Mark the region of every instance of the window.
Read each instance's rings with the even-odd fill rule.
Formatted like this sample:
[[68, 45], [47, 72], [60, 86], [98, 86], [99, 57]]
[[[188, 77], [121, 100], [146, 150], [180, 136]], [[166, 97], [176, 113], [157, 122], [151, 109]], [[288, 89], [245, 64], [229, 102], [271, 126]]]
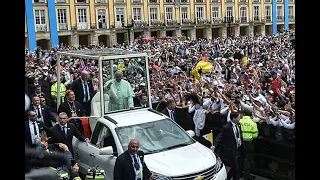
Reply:
[[241, 7], [240, 10], [240, 16], [241, 22], [245, 23], [246, 21], [247, 23], [247, 8], [245, 7]]
[[188, 0], [180, 0], [181, 3], [188, 3]]
[[213, 0], [210, 2], [218, 2], [218, 0]]
[[173, 3], [173, 0], [167, 0], [164, 2], [169, 3]]
[[227, 7], [226, 12], [226, 17], [229, 19], [233, 17], [233, 7]]
[[56, 3], [66, 3], [66, 0], [56, 0]]
[[34, 0], [34, 3], [44, 3], [46, 1], [42, 0]]
[[277, 2], [282, 2], [282, 0], [277, 0]]
[[158, 13], [157, 8], [150, 8], [150, 20], [157, 20], [158, 18], [157, 13], [157, 11]]
[[205, 18], [204, 17], [203, 7], [197, 7], [196, 10], [196, 16], [197, 20]]
[[79, 0], [75, 1], [78, 3], [86, 3], [86, 0]]
[[265, 2], [271, 2], [271, 0], [265, 0]]
[[38, 24], [46, 24], [45, 19], [45, 10], [35, 10], [35, 23]]
[[116, 8], [116, 21], [119, 22], [124, 23], [124, 8]]
[[106, 10], [104, 9], [99, 9], [98, 12], [98, 23], [99, 29], [102, 28], [106, 28]]
[[141, 8], [133, 8], [133, 18], [136, 22], [136, 20], [139, 21], [141, 20]]
[[288, 0], [288, 2], [294, 2], [294, 0]]
[[203, 3], [205, 1], [203, 0], [196, 0], [197, 3]]
[[105, 0], [96, 0], [96, 3], [105, 3]]
[[277, 18], [278, 20], [282, 20], [282, 16], [283, 12], [282, 10], [282, 6], [277, 6]]
[[116, 0], [116, 3], [124, 3], [124, 0]]
[[233, 2], [233, 0], [225, 0], [225, 2]]
[[141, 3], [141, 0], [132, 0], [133, 3]]
[[149, 3], [157, 3], [157, 0], [149, 0]]
[[293, 6], [288, 6], [288, 13], [289, 19], [294, 19], [294, 11]]
[[181, 19], [188, 19], [188, 7], [181, 7]]
[[78, 9], [78, 22], [81, 23], [86, 23], [87, 21], [87, 15], [85, 14], [87, 14], [86, 10], [88, 9]]
[[254, 19], [255, 21], [259, 21], [259, 6], [254, 6]]
[[253, 2], [259, 2], [259, 0], [253, 0]]
[[166, 20], [172, 20], [173, 18], [173, 8], [171, 7], [166, 7]]
[[64, 28], [64, 30], [68, 29], [67, 24], [67, 10], [65, 9], [57, 9], [57, 15], [59, 30], [63, 30]]
[[271, 6], [265, 6], [265, 17], [266, 21], [271, 21]]
[[99, 148], [101, 148], [111, 146], [113, 147], [113, 151], [116, 152], [117, 152], [117, 148], [115, 143], [113, 135], [110, 129], [104, 125], [102, 123], [98, 122], [95, 127], [94, 133], [93, 133], [91, 141], [91, 144]]
[[214, 21], [216, 19], [219, 18], [219, 7], [212, 7], [212, 17]]

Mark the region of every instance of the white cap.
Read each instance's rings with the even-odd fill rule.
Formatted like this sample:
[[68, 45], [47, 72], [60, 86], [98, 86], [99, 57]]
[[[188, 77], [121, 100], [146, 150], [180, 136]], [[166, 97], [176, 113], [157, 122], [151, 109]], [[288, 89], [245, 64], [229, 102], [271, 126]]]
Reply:
[[46, 70], [48, 70], [48, 68], [49, 67], [45, 66], [41, 69]]

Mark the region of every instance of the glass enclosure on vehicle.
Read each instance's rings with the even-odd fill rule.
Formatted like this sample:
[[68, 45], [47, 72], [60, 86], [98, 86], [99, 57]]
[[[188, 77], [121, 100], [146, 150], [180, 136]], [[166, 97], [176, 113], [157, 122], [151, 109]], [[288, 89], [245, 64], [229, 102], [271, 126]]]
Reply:
[[[57, 52], [57, 61], [56, 65], [57, 77], [56, 108], [58, 109], [61, 103], [63, 103], [68, 100], [63, 91], [70, 89], [75, 93], [75, 100], [83, 104], [85, 109], [88, 108], [86, 116], [95, 117], [102, 117], [107, 113], [115, 112], [123, 110], [141, 108], [146, 108], [151, 107], [149, 80], [149, 68], [147, 54], [127, 50], [108, 48], [103, 49], [74, 50], [66, 52]], [[85, 81], [85, 76], [87, 76], [89, 80]], [[79, 116], [82, 116], [86, 113], [84, 113]]]

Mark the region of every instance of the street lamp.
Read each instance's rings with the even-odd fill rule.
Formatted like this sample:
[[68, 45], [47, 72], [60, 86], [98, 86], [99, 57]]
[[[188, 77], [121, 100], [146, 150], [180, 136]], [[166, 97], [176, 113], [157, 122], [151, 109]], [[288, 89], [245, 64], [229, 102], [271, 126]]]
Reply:
[[231, 23], [232, 23], [234, 19], [232, 15], [231, 17], [224, 17], [224, 23], [228, 24], [228, 30], [227, 37], [230, 37], [231, 35]]
[[131, 23], [132, 24], [127, 24], [127, 26], [122, 26], [125, 28], [127, 28], [128, 34], [128, 45], [130, 45], [130, 29], [134, 27], [134, 21], [132, 18]]

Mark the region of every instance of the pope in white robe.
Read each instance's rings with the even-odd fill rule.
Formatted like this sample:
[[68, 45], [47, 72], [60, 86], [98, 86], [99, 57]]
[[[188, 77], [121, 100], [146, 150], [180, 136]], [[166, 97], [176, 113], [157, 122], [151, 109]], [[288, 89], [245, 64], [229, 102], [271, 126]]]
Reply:
[[104, 93], [107, 93], [109, 96], [109, 101], [108, 112], [132, 108], [134, 107], [133, 98], [133, 91], [131, 86], [129, 82], [125, 80], [121, 79], [123, 78], [123, 72], [118, 70], [115, 74], [115, 79], [114, 79], [107, 81], [104, 85]]

